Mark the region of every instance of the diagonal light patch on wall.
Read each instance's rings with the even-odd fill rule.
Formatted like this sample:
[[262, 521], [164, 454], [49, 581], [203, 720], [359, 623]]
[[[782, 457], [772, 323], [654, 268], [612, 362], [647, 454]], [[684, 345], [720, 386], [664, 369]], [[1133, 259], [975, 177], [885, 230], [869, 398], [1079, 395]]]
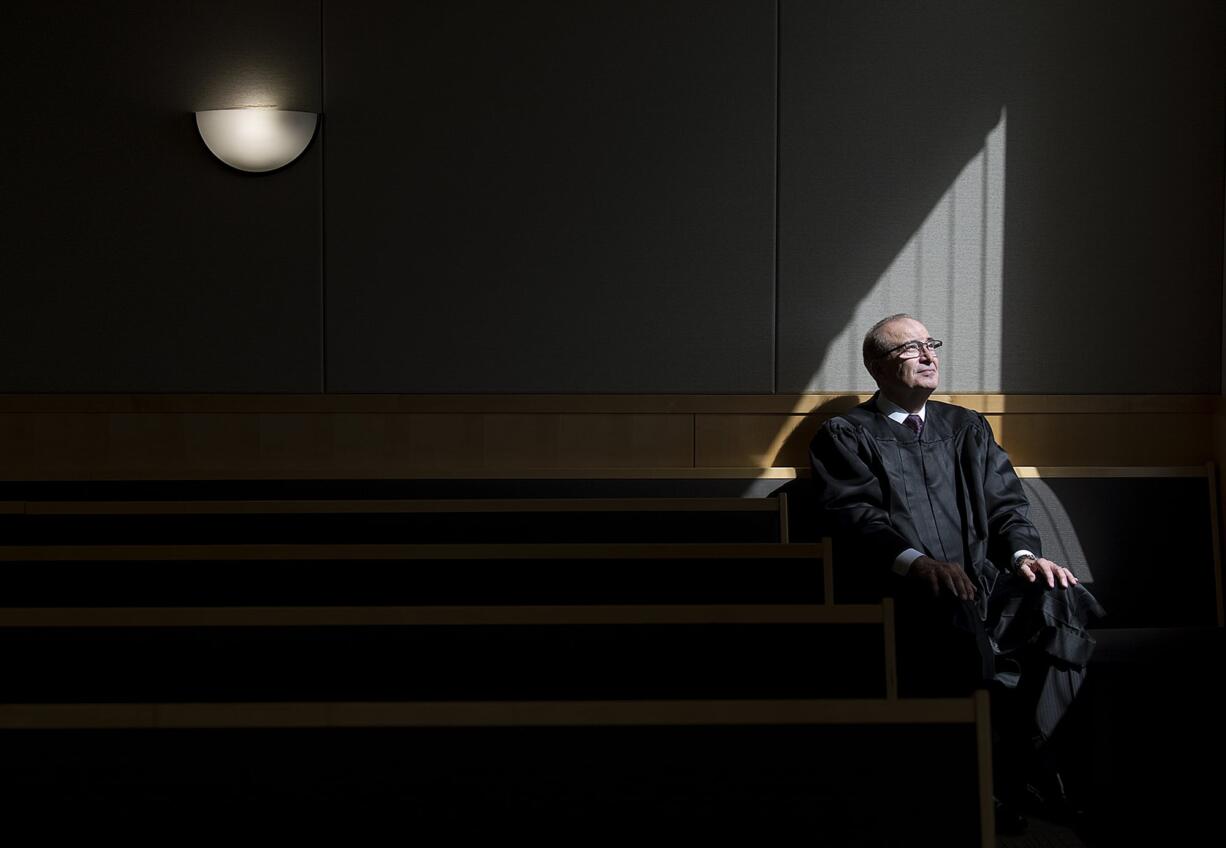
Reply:
[[865, 297], [858, 304], [850, 321], [831, 344], [823, 365], [810, 378], [806, 392], [839, 390], [870, 391], [875, 387], [861, 365], [860, 347], [865, 330], [883, 316], [904, 311], [922, 319], [934, 336], [948, 343], [942, 354], [942, 392], [1000, 392], [1001, 372], [1006, 114], [1003, 108], [998, 122], [986, 135], [982, 149], [969, 161]]
[[1090, 566], [1072, 520], [1060, 498], [1047, 482], [1036, 476], [1021, 480], [1030, 504], [1029, 516], [1038, 531], [1044, 546], [1044, 556], [1070, 569], [1082, 583], [1092, 584], [1094, 580]]

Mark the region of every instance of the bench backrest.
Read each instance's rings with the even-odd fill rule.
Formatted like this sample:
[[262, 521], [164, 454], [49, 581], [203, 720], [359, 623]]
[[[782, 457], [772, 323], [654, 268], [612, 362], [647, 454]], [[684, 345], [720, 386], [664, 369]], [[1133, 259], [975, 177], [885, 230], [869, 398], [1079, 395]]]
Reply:
[[1109, 615], [1099, 623], [1106, 628], [1209, 626], [1223, 624], [1221, 574], [1215, 475], [1212, 466], [1182, 467], [1020, 467], [1016, 469], [1031, 503], [1030, 517], [1040, 531], [1047, 557], [1069, 567], [1100, 601]]

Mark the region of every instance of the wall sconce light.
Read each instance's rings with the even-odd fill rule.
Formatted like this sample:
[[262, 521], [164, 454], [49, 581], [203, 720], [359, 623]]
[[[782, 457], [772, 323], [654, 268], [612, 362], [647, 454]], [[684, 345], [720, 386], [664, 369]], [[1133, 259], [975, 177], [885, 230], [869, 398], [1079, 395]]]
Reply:
[[225, 163], [237, 169], [249, 172], [268, 172], [282, 167], [293, 161], [303, 152], [313, 136], [319, 115], [309, 112], [285, 111], [270, 107], [249, 107], [196, 112], [197, 127], [206, 145], [215, 156]]

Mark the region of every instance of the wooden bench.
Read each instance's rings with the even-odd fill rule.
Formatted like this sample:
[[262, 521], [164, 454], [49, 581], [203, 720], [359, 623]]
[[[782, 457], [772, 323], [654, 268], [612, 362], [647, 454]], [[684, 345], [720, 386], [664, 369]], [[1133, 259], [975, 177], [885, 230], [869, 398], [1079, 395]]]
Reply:
[[[1031, 503], [1031, 517], [1042, 535], [1047, 556], [1068, 566], [1108, 610], [1108, 618], [1098, 625], [1105, 630], [1147, 628], [1223, 626], [1220, 541], [1215, 468], [1210, 465], [1184, 467], [1024, 467], [1016, 469]], [[1160, 557], [1161, 582], [1138, 576], [1136, 564], [1141, 557]]]
[[[1178, 627], [1221, 627], [1224, 623], [1216, 471], [1213, 465], [1162, 467], [1016, 467], [1031, 506], [1030, 515], [1043, 539], [1045, 555], [1066, 566], [1098, 597], [1110, 615], [1095, 627], [1100, 632]], [[790, 494], [792, 539], [815, 542], [807, 469], [797, 469], [796, 480], [780, 488]], [[832, 588], [842, 597], [865, 598], [847, 571], [859, 565], [841, 559], [832, 576]], [[1163, 581], [1137, 579], [1135, 564], [1139, 558], [1160, 558]]]
[[[47, 731], [93, 732], [94, 761], [105, 761], [114, 733], [264, 731], [332, 733], [380, 730], [420, 734], [433, 729], [499, 731], [535, 728], [559, 737], [586, 727], [615, 752], [670, 727], [690, 763], [701, 763], [711, 742], [743, 751], [742, 776], [779, 767], [752, 761], [756, 738], [769, 738], [777, 756], [809, 732], [812, 757], [838, 754], [874, 771], [893, 761], [885, 748], [856, 755], [855, 733], [908, 729], [901, 745], [921, 745], [952, 728], [960, 733], [970, 829], [955, 830], [970, 843], [991, 843], [990, 739], [985, 698], [900, 701], [895, 686], [891, 603], [835, 604], [828, 542], [791, 542], [787, 493], [775, 497], [287, 498], [278, 498], [27, 499], [4, 502], [9, 544], [0, 547], [8, 587], [0, 630], [13, 658], [0, 726], [19, 749]], [[821, 772], [792, 760], [785, 780], [814, 780]], [[226, 751], [235, 737], [213, 735], [212, 747]], [[286, 532], [305, 532], [311, 543], [286, 542]], [[520, 751], [515, 732], [498, 743]], [[64, 763], [79, 762], [79, 752], [64, 750]]]
[[[1074, 752], [1067, 760], [1077, 766], [1065, 775], [1088, 803], [1104, 844], [1133, 844], [1144, 831], [1169, 839], [1170, 818], [1215, 828], [1219, 784], [1192, 776], [1186, 764], [1192, 750], [1202, 762], [1220, 762], [1226, 755], [1226, 737], [1218, 717], [1226, 705], [1218, 692], [1216, 676], [1226, 658], [1216, 468], [1211, 464], [1181, 467], [1016, 467], [1031, 505], [1030, 516], [1040, 531], [1046, 556], [1069, 567], [1104, 605], [1108, 616], [1092, 625], [1092, 634], [1098, 643], [1081, 696], [1061, 731], [1060, 743]], [[791, 497], [793, 539], [812, 541], [807, 471], [798, 470], [798, 479], [787, 487]], [[852, 572], [857, 564], [839, 558], [835, 544], [834, 597], [869, 601]]]
[[1220, 728], [1221, 711], [1226, 708], [1216, 677], [1226, 659], [1216, 469], [1209, 465], [1188, 467], [1018, 468], [1049, 557], [1068, 565], [1104, 605], [1108, 615], [1091, 629], [1098, 644], [1077, 709], [1071, 715], [1064, 742], [1079, 753], [1082, 773], [1083, 796], [1089, 796], [1103, 844], [1126, 844], [1171, 838], [1173, 833], [1196, 834], [1217, 826], [1220, 784], [1194, 773], [1188, 762], [1220, 763], [1226, 755], [1226, 735]]

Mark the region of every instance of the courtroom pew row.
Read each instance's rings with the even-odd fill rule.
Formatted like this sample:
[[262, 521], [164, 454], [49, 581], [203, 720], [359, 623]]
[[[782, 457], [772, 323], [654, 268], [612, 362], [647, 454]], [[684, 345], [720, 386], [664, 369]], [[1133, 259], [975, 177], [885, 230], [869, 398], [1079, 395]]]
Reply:
[[[541, 517], [535, 525], [514, 514], [514, 521], [480, 528], [517, 539], [564, 537], [574, 525], [572, 511], [619, 518], [599, 529], [605, 538], [656, 540], [675, 533], [689, 539], [787, 539], [789, 510], [751, 498], [739, 499], [737, 510], [756, 514], [759, 524], [701, 521], [683, 527], [667, 512], [708, 518], [725, 509], [716, 501], [697, 498], [684, 505], [678, 494], [725, 494], [731, 490], [761, 493], [788, 489], [787, 477], [777, 469], [751, 480], [691, 473], [678, 479], [635, 479], [635, 472], [606, 473], [597, 479], [539, 477], [533, 480], [464, 481], [259, 481], [188, 481], [122, 484], [29, 484], [25, 501], [11, 498], [0, 509], [20, 523], [6, 525], [6, 538], [15, 542], [55, 542], [57, 533], [112, 543], [135, 530], [146, 540], [164, 541], [185, 532], [196, 543], [203, 527], [207, 537], [217, 538], [216, 516], [224, 514], [247, 521], [246, 526], [227, 525], [221, 537], [239, 542], [270, 534], [306, 535], [320, 543], [356, 538], [388, 540], [406, 532], [443, 541], [463, 540], [473, 527], [435, 519], [460, 515], [445, 501], [419, 501], [412, 507], [395, 496], [441, 488], [455, 500], [493, 493], [503, 498], [470, 500], [463, 511], [488, 510], [486, 518], [510, 511]], [[1212, 468], [1055, 469], [1018, 469], [1036, 506], [1034, 516], [1048, 542], [1047, 554], [1071, 566], [1108, 606], [1113, 627], [1098, 631], [1100, 640], [1124, 633], [1132, 641], [1156, 624], [1164, 634], [1173, 626], [1200, 627], [1221, 622], [1221, 601]], [[1183, 570], [1159, 585], [1115, 578], [1109, 571], [1128, 561], [1131, 550], [1154, 548], [1152, 537], [1166, 533], [1183, 546], [1163, 567]], [[274, 574], [265, 590], [277, 597], [300, 590], [311, 580], [300, 564], [291, 576]], [[153, 575], [147, 572], [128, 588], [108, 572], [92, 590], [95, 603], [107, 591], [130, 594]], [[219, 610], [213, 607], [195, 612], [197, 616], [229, 615], [231, 625], [273, 614], [272, 609]], [[62, 607], [55, 616], [44, 604], [37, 612], [10, 608], [15, 623], [32, 614], [42, 623], [69, 623]], [[57, 582], [75, 589], [89, 588], [89, 576], [63, 564]], [[316, 607], [291, 612], [279, 606], [277, 615], [296, 615], [299, 625], [310, 624], [308, 616], [326, 614]], [[250, 518], [288, 516], [298, 523], [253, 525]], [[377, 498], [337, 500], [335, 494], [368, 493], [371, 486], [380, 488]], [[833, 600], [833, 571], [824, 569], [822, 590], [825, 600]], [[209, 585], [187, 562], [180, 570], [194, 586]], [[810, 523], [802, 507], [790, 522], [803, 533]], [[633, 495], [620, 507], [590, 495]], [[164, 613], [145, 608], [127, 621], [148, 620]], [[312, 497], [278, 501], [276, 496], [313, 489]], [[471, 575], [483, 586], [498, 586], [496, 574]], [[402, 524], [403, 514], [426, 515], [427, 523]], [[260, 580], [247, 573], [241, 581], [258, 594]], [[153, 495], [144, 502], [123, 499], [124, 492]], [[208, 567], [210, 578], [222, 576], [222, 563]], [[10, 584], [10, 599], [21, 597], [19, 581]], [[250, 495], [255, 488], [263, 498], [234, 498], [235, 491]], [[849, 582], [841, 597], [855, 597], [854, 580]], [[57, 557], [52, 543], [37, 555]], [[166, 518], [189, 521], [186, 526], [164, 523]], [[328, 599], [335, 603], [338, 587], [330, 586]], [[499, 587], [505, 593], [523, 575]], [[86, 609], [80, 614], [107, 615], [105, 611]], [[238, 581], [212, 579], [223, 588]], [[592, 524], [580, 528], [578, 538], [592, 531]], [[328, 609], [328, 616], [346, 615], [343, 610]], [[155, 526], [148, 521], [157, 514], [164, 520]], [[525, 505], [519, 510], [505, 509], [516, 502]], [[125, 618], [123, 609], [108, 614]], [[523, 494], [555, 496], [522, 498]]]
[[[988, 718], [983, 699], [912, 702], [896, 698], [890, 604], [834, 604], [828, 543], [789, 543], [787, 496], [771, 498], [357, 499], [12, 500], [7, 505], [14, 543], [0, 547], [0, 559], [11, 579], [0, 627], [15, 662], [0, 720], [16, 749], [54, 730], [93, 734], [94, 757], [63, 751], [61, 764], [32, 785], [64, 787], [63, 775], [83, 768], [77, 786], [144, 786], [138, 776], [91, 773], [110, 743], [107, 734], [149, 731], [191, 749], [201, 734], [214, 734], [210, 750], [227, 748], [228, 732], [296, 731], [327, 747], [336, 733], [396, 733], [419, 749], [434, 732], [497, 732], [511, 750], [522, 744], [510, 728], [537, 727], [535, 752], [567, 750], [578, 727], [599, 738], [620, 728], [616, 750], [634, 748], [633, 729], [690, 753], [671, 765], [675, 785], [633, 794], [634, 808], [658, 813], [667, 798], [677, 810], [739, 809], [844, 827], [854, 807], [846, 774], [944, 738], [953, 730], [965, 814], [953, 826], [916, 809], [911, 827], [937, 828], [959, 844], [983, 844], [991, 826]], [[408, 782], [406, 798], [433, 798], [432, 810], [489, 802], [512, 780], [537, 786], [534, 803], [579, 810], [627, 800], [607, 784], [639, 771], [633, 758], [593, 774], [590, 798], [551, 803], [540, 772], [465, 782], [450, 806], [427, 784]], [[823, 729], [823, 767], [781, 766], [784, 752]], [[305, 544], [284, 541], [286, 515], [339, 518]], [[709, 735], [748, 760], [693, 771]], [[363, 543], [375, 517], [449, 517], [446, 521], [375, 522], [377, 543]], [[467, 533], [486, 540], [502, 532], [521, 542], [463, 544]], [[755, 733], [775, 733], [765, 755], [746, 740]], [[881, 788], [864, 773], [861, 802]], [[267, 778], [248, 787], [257, 795], [277, 791]], [[670, 523], [642, 519], [664, 515], [685, 541], [668, 541]], [[163, 746], [144, 744], [146, 769]], [[652, 541], [629, 544], [608, 541], [627, 536]], [[596, 519], [575, 530], [575, 515]], [[749, 777], [774, 774], [764, 787]], [[446, 756], [430, 767], [445, 775]]]

